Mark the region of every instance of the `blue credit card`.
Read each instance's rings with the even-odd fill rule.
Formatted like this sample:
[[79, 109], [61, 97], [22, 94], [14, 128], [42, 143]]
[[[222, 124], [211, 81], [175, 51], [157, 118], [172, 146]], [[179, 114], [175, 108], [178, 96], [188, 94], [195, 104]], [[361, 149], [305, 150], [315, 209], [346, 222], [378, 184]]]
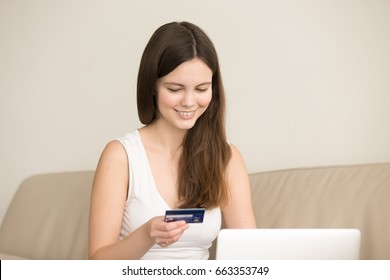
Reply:
[[187, 209], [182, 209], [166, 210], [165, 216], [165, 220], [166, 222], [170, 222], [179, 220], [183, 220], [187, 222], [188, 223], [202, 223], [204, 218], [205, 208], [191, 208]]

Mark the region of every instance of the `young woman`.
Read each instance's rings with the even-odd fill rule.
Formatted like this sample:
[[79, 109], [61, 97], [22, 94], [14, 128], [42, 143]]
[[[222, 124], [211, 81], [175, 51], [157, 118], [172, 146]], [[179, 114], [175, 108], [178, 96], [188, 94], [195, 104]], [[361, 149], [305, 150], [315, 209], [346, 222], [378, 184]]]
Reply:
[[[242, 158], [237, 148], [227, 142], [224, 123], [225, 99], [218, 59], [213, 44], [204, 32], [196, 25], [186, 22], [174, 22], [162, 26], [155, 31], [145, 49], [140, 64], [137, 88], [137, 99], [139, 119], [145, 126], [108, 143], [101, 156], [96, 171], [91, 198], [89, 236], [89, 258], [94, 259], [207, 259], [209, 254], [208, 250], [220, 230], [222, 216], [226, 228], [256, 228], [252, 206], [247, 171]], [[184, 221], [164, 222], [165, 210], [180, 208], [201, 208], [206, 208], [204, 223], [188, 224]]]

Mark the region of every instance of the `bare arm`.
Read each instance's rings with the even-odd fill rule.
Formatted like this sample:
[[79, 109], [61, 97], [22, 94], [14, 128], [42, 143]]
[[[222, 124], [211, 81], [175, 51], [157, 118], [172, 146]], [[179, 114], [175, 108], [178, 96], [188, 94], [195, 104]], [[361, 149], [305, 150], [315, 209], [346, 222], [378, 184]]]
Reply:
[[251, 196], [248, 173], [243, 159], [238, 149], [234, 145], [230, 145], [232, 150], [232, 157], [227, 168], [227, 178], [229, 193], [229, 201], [222, 209], [225, 226], [228, 228], [256, 228], [256, 224], [255, 217], [253, 212]]
[[183, 222], [165, 223], [162, 217], [154, 217], [122, 240], [118, 239], [120, 232], [127, 195], [129, 178], [128, 163], [127, 156], [121, 143], [114, 141], [107, 145], [102, 154], [97, 167], [93, 184], [90, 209], [89, 232], [89, 259], [139, 259], [156, 243], [162, 246], [167, 246], [177, 241], [188, 226]]

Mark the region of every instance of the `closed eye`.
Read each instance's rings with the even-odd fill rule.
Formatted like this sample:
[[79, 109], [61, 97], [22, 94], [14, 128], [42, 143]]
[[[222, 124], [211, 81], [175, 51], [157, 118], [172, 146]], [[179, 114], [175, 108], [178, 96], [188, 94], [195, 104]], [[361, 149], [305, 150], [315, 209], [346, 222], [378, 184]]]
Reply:
[[177, 92], [178, 92], [182, 89], [180, 88], [167, 88], [169, 91], [174, 93]]

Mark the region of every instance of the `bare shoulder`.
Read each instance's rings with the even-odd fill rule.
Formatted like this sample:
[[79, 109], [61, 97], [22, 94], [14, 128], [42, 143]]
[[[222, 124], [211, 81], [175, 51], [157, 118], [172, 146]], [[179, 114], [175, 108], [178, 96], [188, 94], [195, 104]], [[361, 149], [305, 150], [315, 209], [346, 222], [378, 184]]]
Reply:
[[232, 153], [235, 153], [238, 154], [236, 153], [240, 154], [240, 151], [239, 150], [234, 144], [230, 143], [229, 145], [231, 149]]
[[242, 158], [241, 154], [239, 150], [234, 144], [230, 144], [231, 149], [232, 153], [232, 159], [234, 156], [237, 160], [237, 158], [243, 159]]
[[117, 140], [113, 140], [108, 143], [107, 144], [104, 149], [101, 156], [101, 159], [111, 161], [114, 163], [127, 163], [127, 156], [124, 148], [122, 144]]
[[227, 168], [228, 176], [231, 176], [238, 173], [247, 173], [245, 163], [240, 151], [239, 150], [234, 144], [230, 144], [232, 155]]
[[96, 171], [95, 176], [95, 182], [100, 181], [105, 178], [112, 180], [125, 182], [128, 181], [128, 160], [126, 152], [122, 144], [118, 140], [113, 140], [106, 145], [100, 157]]

